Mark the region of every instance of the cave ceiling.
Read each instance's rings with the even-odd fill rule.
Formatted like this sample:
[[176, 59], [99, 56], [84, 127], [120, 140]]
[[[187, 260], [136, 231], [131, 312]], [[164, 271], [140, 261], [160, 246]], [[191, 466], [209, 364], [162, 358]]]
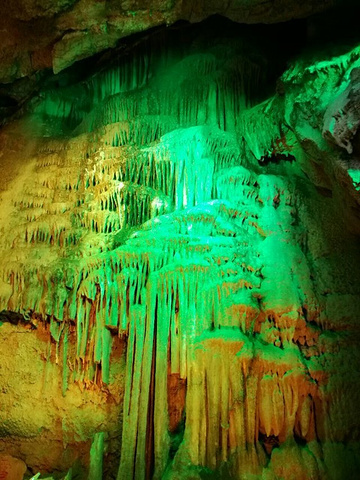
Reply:
[[294, 0], [231, 0], [194, 1], [184, 0], [147, 0], [143, 1], [133, 0], [118, 1], [90, 0], [20, 0], [16, 2], [5, 0], [0, 20], [0, 83], [8, 83], [50, 67], [56, 73], [71, 65], [75, 62], [115, 46], [119, 39], [161, 25], [171, 25], [180, 20], [194, 22], [198, 22], [214, 14], [219, 14], [239, 23], [275, 23], [308, 16], [325, 10], [335, 4], [335, 0], [305, 0], [301, 2]]

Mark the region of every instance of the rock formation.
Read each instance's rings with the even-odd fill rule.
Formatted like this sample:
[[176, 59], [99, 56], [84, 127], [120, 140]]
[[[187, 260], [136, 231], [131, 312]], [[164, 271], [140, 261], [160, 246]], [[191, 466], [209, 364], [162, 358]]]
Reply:
[[[0, 222], [0, 341], [4, 344], [0, 352], [0, 451], [26, 461], [28, 475], [62, 473], [62, 478], [175, 479], [227, 478], [240, 479], [355, 479], [360, 466], [359, 435], [360, 402], [358, 310], [360, 305], [359, 88], [360, 48], [356, 43], [337, 51], [328, 47], [289, 58], [280, 51], [276, 32], [283, 27], [245, 27], [217, 17], [201, 24], [154, 31], [127, 48], [108, 53], [91, 73], [50, 75], [35, 96], [0, 131], [2, 176]], [[45, 10], [40, 1], [22, 12], [24, 21], [56, 14], [57, 23], [80, 22], [79, 8], [91, 24], [81, 34], [70, 31], [55, 43], [53, 62], [56, 73], [78, 59], [108, 47], [132, 30], [104, 30], [91, 19], [102, 2], [84, 8], [83, 2], [61, 2]], [[230, 18], [243, 19], [244, 6], [230, 6], [226, 10]], [[256, 21], [265, 7], [253, 4], [246, 20]], [[199, 7], [184, 18], [206, 18], [208, 11]], [[144, 24], [144, 29], [162, 22], [173, 7], [168, 3], [160, 20]], [[303, 2], [298, 16], [313, 8], [314, 2]], [[289, 18], [274, 7], [272, 21]], [[76, 38], [75, 56], [65, 47]], [[170, 21], [183, 17], [175, 12]]]
[[114, 47], [119, 39], [163, 24], [170, 25], [180, 20], [197, 22], [215, 14], [224, 15], [233, 20], [244, 23], [266, 22], [271, 23], [306, 17], [311, 14], [325, 10], [336, 3], [336, 0], [305, 0], [300, 3], [294, 0], [269, 0], [265, 2], [258, 0], [243, 1], [231, 0], [224, 2], [220, 0], [207, 1], [201, 0], [146, 0], [141, 2], [137, 0], [20, 0], [16, 2], [4, 0], [0, 25], [1, 58], [0, 75], [0, 83], [13, 81], [15, 79], [30, 75], [45, 68], [53, 68], [54, 72], [58, 72], [78, 60], [88, 57], [105, 49]]

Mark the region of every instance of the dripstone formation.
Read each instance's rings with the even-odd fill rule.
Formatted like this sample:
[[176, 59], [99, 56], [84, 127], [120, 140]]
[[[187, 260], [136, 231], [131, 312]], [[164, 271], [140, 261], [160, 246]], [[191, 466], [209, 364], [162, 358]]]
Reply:
[[278, 27], [244, 27], [218, 17], [204, 23], [157, 30], [96, 60], [57, 75], [50, 74], [37, 93], [1, 127], [0, 250], [0, 452], [26, 463], [26, 478], [38, 478], [168, 480], [195, 479], [335, 480], [356, 479], [360, 466], [359, 434], [360, 178], [359, 152], [360, 98], [360, 46], [355, 43], [289, 55]]

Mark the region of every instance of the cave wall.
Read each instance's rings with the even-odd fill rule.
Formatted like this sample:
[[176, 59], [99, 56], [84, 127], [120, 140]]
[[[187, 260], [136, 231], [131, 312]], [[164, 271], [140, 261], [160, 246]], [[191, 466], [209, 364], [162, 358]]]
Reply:
[[357, 45], [308, 53], [288, 61], [287, 52], [279, 55], [282, 35], [260, 26], [255, 31], [217, 18], [199, 26], [189, 26], [153, 33], [122, 54], [120, 48], [89, 75], [75, 81], [70, 75], [51, 79], [25, 110], [0, 130], [2, 172], [0, 226], [1, 382], [1, 428], [0, 451], [25, 460], [29, 473], [64, 474], [72, 465], [74, 478], [98, 478], [103, 467], [104, 478], [195, 478], [336, 479], [355, 478], [359, 467], [359, 358], [358, 308], [360, 304], [358, 156], [357, 145], [360, 51]]
[[[23, 460], [32, 473], [52, 471], [63, 471], [71, 468], [84, 478], [88, 477], [84, 466], [89, 464], [89, 454], [93, 437], [102, 425], [106, 425], [109, 446], [107, 462], [111, 465], [112, 453], [116, 458], [119, 445], [117, 439], [121, 431], [121, 407], [122, 403], [124, 358], [122, 346], [115, 346], [113, 353], [111, 372], [114, 389], [110, 387], [107, 391], [90, 388], [79, 388], [74, 383], [67, 386], [66, 395], [63, 389], [63, 345], [59, 348], [52, 339], [49, 331], [40, 322], [36, 328], [28, 324], [14, 324], [4, 321], [1, 326], [1, 364], [0, 373], [1, 395], [1, 409], [0, 420], [1, 430], [0, 451]], [[70, 349], [72, 341], [70, 337]]]

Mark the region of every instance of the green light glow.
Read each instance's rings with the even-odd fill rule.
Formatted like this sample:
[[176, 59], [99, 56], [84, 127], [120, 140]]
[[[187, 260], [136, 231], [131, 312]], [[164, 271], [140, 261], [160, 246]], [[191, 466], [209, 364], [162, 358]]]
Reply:
[[[345, 222], [332, 200], [319, 194], [317, 189], [332, 190], [333, 172], [326, 162], [322, 173], [318, 167], [329, 148], [317, 124], [302, 117], [302, 105], [310, 104], [315, 117], [323, 118], [330, 99], [346, 89], [351, 69], [358, 65], [360, 50], [304, 67], [303, 61], [296, 63], [281, 77], [287, 90], [266, 100], [260, 98], [269, 74], [262, 61], [246, 56], [242, 39], [229, 39], [219, 46], [215, 41], [205, 48], [200, 40], [177, 50], [165, 46], [155, 53], [140, 46], [130, 59], [124, 59], [76, 85], [46, 91], [18, 128], [37, 130], [26, 153], [18, 161], [22, 168], [3, 197], [1, 254], [0, 310], [21, 312], [48, 324], [56, 349], [56, 362], [62, 364], [63, 396], [75, 381], [83, 388], [107, 388], [111, 384], [113, 347], [117, 336], [127, 340], [121, 452], [117, 479], [177, 479], [208, 472], [218, 476], [226, 470], [232, 478], [289, 479], [292, 467], [298, 478], [322, 478], [330, 458], [342, 456], [342, 437], [331, 430], [339, 423], [351, 423], [345, 412], [342, 421], [337, 417], [344, 404], [327, 414], [334, 417], [329, 422], [321, 410], [328, 400], [328, 388], [342, 391], [345, 380], [335, 373], [328, 384], [333, 362], [340, 362], [335, 346], [341, 337], [339, 324], [333, 318], [341, 302], [355, 304], [360, 297], [357, 287], [342, 286], [342, 263], [347, 246], [353, 248], [351, 235], [338, 245]], [[95, 433], [90, 452], [90, 480], [101, 479], [106, 438], [104, 431]], [[186, 387], [185, 401], [172, 405], [170, 384], [182, 380]], [[324, 233], [324, 224], [335, 218], [330, 245]], [[359, 170], [348, 170], [357, 190], [360, 182]]]

